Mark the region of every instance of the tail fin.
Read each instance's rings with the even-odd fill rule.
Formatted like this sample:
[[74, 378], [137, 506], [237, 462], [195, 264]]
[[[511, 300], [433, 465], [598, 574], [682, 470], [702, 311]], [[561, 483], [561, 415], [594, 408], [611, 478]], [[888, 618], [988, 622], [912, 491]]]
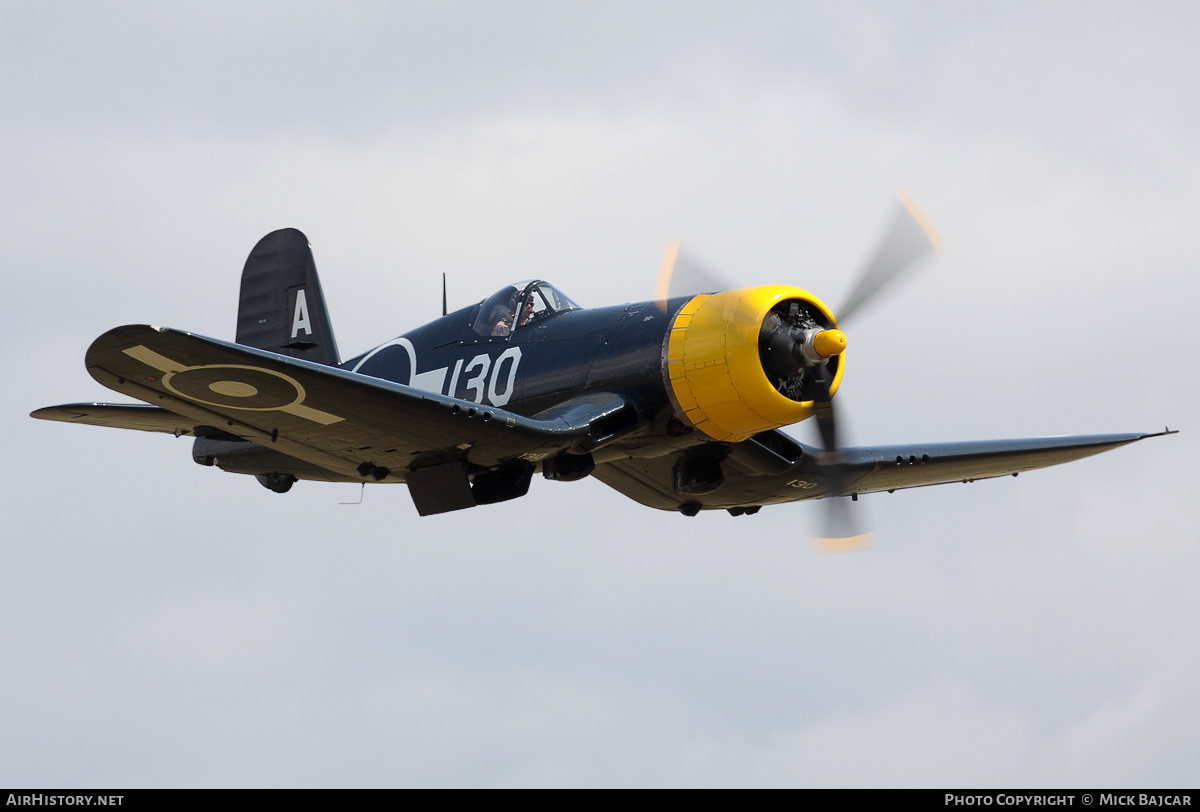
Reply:
[[298, 230], [289, 228], [272, 232], [261, 239], [253, 249], [244, 267], [242, 277], [236, 338], [237, 343], [327, 365], [338, 365], [340, 359], [310, 246], [306, 236]]

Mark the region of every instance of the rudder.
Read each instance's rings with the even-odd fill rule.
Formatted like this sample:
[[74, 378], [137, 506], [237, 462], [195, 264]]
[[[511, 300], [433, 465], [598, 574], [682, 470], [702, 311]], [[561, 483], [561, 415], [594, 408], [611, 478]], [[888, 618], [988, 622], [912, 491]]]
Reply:
[[310, 246], [306, 236], [296, 228], [276, 230], [262, 238], [250, 253], [243, 270], [240, 295], [236, 339], [237, 343], [327, 365], [339, 365], [340, 359]]

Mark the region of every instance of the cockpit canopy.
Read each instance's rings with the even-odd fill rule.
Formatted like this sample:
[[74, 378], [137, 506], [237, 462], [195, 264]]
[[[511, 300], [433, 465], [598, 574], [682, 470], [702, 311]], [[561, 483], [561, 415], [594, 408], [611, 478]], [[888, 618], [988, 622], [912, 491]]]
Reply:
[[543, 321], [566, 311], [580, 309], [579, 305], [548, 283], [540, 280], [527, 280], [503, 288], [484, 301], [481, 306], [473, 328], [478, 335], [500, 337], [509, 336], [513, 331]]

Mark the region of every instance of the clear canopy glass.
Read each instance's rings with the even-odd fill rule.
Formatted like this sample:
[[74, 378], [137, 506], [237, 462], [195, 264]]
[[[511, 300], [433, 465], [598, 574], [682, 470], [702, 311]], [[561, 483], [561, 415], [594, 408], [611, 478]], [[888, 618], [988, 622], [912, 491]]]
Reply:
[[526, 280], [500, 289], [482, 303], [473, 328], [476, 333], [483, 336], [502, 337], [511, 335], [514, 330], [546, 320], [566, 311], [580, 309], [579, 305], [548, 283], [540, 280]]

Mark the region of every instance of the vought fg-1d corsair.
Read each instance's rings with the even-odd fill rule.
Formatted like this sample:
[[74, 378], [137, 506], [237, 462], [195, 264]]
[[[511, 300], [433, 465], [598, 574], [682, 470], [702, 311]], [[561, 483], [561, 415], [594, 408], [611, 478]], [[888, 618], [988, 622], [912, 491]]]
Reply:
[[[256, 478], [269, 490], [285, 494], [297, 480], [405, 484], [422, 517], [526, 496], [535, 473], [564, 483], [592, 476], [643, 505], [693, 516], [706, 509], [751, 516], [766, 505], [823, 498], [830, 507], [824, 536], [834, 548], [860, 545], [849, 503], [860, 494], [1003, 476], [1083, 458], [1152, 436], [1146, 433], [864, 447], [840, 446], [833, 402], [844, 372], [844, 320], [931, 249], [936, 238], [913, 206], [901, 214], [837, 318], [821, 300], [805, 290], [780, 284], [700, 293], [676, 266], [672, 248], [664, 259], [657, 300], [586, 310], [545, 280], [509, 284], [480, 302], [427, 324], [344, 362], [340, 358], [308, 239], [294, 228], [269, 233], [253, 248], [243, 272], [235, 343], [145, 324], [117, 327], [96, 339], [86, 353], [87, 370], [102, 385], [148, 404], [73, 404], [38, 409], [35, 418], [193, 436], [194, 461]], [[779, 430], [816, 415], [821, 447], [809, 447]]]

